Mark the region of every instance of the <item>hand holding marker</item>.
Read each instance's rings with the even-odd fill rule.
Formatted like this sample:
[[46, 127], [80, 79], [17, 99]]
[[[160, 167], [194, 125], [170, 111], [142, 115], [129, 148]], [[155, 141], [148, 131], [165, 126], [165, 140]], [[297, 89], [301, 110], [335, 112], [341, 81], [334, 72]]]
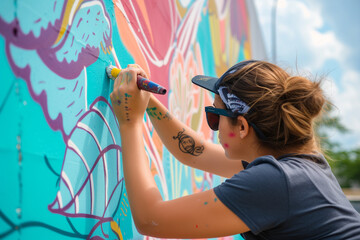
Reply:
[[[139, 75], [137, 77], [137, 85], [139, 89], [154, 93], [163, 95], [166, 94], [167, 90], [163, 87]], [[106, 71], [109, 78], [113, 80], [115, 80], [119, 73], [120, 73], [121, 69], [119, 69], [114, 66], [110, 65], [111, 66], [106, 67]]]

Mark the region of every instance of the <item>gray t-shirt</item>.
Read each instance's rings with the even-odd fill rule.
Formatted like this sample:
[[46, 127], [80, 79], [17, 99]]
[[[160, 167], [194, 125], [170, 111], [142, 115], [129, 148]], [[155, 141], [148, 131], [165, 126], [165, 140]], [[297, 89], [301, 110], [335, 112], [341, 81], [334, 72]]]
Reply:
[[[288, 240], [335, 239], [360, 240], [360, 215], [353, 207], [343, 193], [327, 162], [322, 155], [288, 155], [277, 160], [272, 156], [259, 157], [249, 164], [246, 169], [238, 173], [218, 186], [214, 188], [215, 193], [220, 200], [231, 210], [249, 227], [251, 231], [241, 235], [246, 239], [281, 239]], [[317, 163], [308, 159], [313, 157], [317, 158]]]

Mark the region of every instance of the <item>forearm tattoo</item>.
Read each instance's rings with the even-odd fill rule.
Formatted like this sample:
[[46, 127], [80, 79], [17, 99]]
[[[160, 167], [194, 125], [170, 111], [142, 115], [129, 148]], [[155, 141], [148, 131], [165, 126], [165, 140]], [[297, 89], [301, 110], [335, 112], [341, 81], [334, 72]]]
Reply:
[[190, 154], [194, 156], [198, 156], [203, 153], [204, 147], [203, 145], [199, 146], [195, 146], [195, 142], [193, 138], [190, 136], [184, 133], [185, 131], [184, 127], [183, 130], [179, 132], [177, 136], [173, 136], [174, 141], [175, 140], [178, 139], [179, 143], [179, 148], [182, 152]]
[[149, 117], [154, 118], [159, 120], [168, 119], [166, 120], [171, 120], [172, 118], [169, 112], [168, 112], [165, 114], [164, 114], [159, 111], [158, 111], [156, 107], [154, 107], [150, 108], [152, 107], [146, 109], [146, 110], [149, 116]]

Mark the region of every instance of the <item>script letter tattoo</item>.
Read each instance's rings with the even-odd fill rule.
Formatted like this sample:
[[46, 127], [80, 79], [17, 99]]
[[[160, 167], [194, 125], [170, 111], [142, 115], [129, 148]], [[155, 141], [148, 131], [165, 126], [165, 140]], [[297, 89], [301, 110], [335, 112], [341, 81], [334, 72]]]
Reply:
[[177, 136], [173, 136], [173, 140], [178, 139], [179, 143], [179, 148], [182, 152], [187, 153], [188, 153], [194, 156], [198, 156], [203, 153], [204, 147], [205, 146], [195, 146], [195, 142], [193, 138], [190, 136], [186, 134], [184, 134], [185, 130], [183, 127], [183, 130], [179, 132]]

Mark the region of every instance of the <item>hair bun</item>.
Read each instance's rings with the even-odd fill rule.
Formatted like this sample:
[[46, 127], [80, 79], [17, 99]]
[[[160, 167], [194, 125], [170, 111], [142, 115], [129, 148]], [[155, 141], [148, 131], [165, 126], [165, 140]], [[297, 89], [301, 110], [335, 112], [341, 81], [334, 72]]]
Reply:
[[285, 136], [289, 134], [296, 136], [304, 136], [304, 138], [308, 138], [312, 137], [312, 123], [314, 118], [319, 115], [323, 107], [325, 100], [322, 90], [320, 86], [321, 82], [313, 82], [306, 78], [298, 76], [293, 76], [284, 80], [283, 87], [283, 92], [281, 92], [278, 99], [280, 108], [280, 113], [286, 127], [284, 129], [289, 132]]
[[284, 92], [280, 93], [279, 101], [286, 106], [290, 106], [288, 105], [291, 104], [297, 109], [305, 113], [310, 117], [314, 118], [320, 113], [325, 102], [325, 98], [324, 97], [323, 92], [320, 86], [321, 85], [321, 81], [314, 82], [306, 78], [299, 76], [293, 76], [286, 79], [283, 84], [283, 91]]

